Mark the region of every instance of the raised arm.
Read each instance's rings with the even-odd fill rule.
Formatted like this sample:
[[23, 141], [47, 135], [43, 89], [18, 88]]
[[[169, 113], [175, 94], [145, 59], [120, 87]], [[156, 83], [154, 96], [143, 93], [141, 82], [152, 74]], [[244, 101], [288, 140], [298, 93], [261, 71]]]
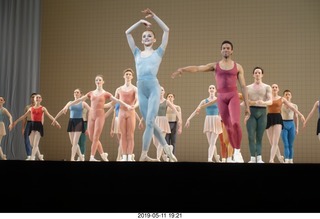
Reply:
[[145, 20], [142, 19], [140, 20], [127, 29], [125, 32], [127, 40], [127, 41], [132, 52], [133, 54], [136, 47], [136, 45], [133, 37], [131, 33], [133, 30], [137, 28], [140, 24], [144, 24], [146, 27], [150, 27], [151, 25], [151, 23]]
[[146, 14], [146, 17], [144, 18], [148, 18], [152, 17], [157, 23], [163, 31], [162, 41], [160, 47], [162, 47], [163, 50], [165, 50], [167, 46], [169, 37], [169, 27], [153, 12], [148, 8], [142, 11], [142, 12]]
[[179, 68], [171, 74], [171, 77], [174, 78], [179, 75], [181, 77], [183, 73], [190, 73], [207, 72], [214, 71], [216, 63], [209, 63], [205, 65], [193, 66], [188, 66], [180, 68]]

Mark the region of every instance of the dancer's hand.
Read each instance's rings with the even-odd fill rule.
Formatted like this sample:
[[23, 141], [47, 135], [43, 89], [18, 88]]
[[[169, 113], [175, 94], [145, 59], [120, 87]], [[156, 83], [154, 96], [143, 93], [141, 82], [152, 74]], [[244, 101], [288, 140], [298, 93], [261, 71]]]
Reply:
[[140, 11], [145, 14], [146, 14], [145, 18], [149, 18], [154, 16], [155, 15], [154, 12], [153, 12], [148, 8], [144, 9], [146, 10]]
[[140, 22], [140, 23], [145, 25], [147, 29], [148, 28], [151, 28], [152, 24], [149, 22], [145, 20], [141, 19]]
[[179, 69], [177, 70], [171, 74], [171, 78], [174, 79], [178, 74], [180, 78], [182, 75], [182, 71]]

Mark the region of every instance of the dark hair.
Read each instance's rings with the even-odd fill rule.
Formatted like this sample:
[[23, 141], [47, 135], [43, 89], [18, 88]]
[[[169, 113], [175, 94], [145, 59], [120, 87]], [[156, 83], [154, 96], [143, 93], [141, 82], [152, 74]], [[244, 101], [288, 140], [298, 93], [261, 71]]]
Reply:
[[6, 101], [4, 97], [2, 96], [0, 96], [1, 97], [2, 97], [4, 101]]
[[290, 92], [291, 94], [291, 91], [287, 89], [283, 91], [283, 94], [287, 93], [285, 92]]
[[36, 95], [38, 94], [34, 92], [34, 94], [33, 92], [30, 96], [31, 99], [31, 97]]
[[133, 69], [129, 68], [126, 68], [123, 72], [123, 76], [126, 72], [130, 71], [128, 72], [131, 72], [133, 75], [134, 73]]
[[82, 94], [82, 92], [80, 88], [76, 88], [75, 90], [79, 90], [80, 94]]
[[226, 40], [222, 42], [221, 47], [222, 49], [223, 44], [230, 44], [231, 46], [232, 51], [233, 49], [233, 45], [230, 41]]
[[168, 95], [171, 95], [169, 94], [173, 95], [174, 98], [176, 96], [172, 93], [167, 93], [166, 97], [167, 99]]
[[260, 67], [258, 67], [258, 66], [254, 68], [253, 71], [253, 75], [256, 69], [260, 69], [262, 72], [262, 74], [264, 74], [264, 70]]

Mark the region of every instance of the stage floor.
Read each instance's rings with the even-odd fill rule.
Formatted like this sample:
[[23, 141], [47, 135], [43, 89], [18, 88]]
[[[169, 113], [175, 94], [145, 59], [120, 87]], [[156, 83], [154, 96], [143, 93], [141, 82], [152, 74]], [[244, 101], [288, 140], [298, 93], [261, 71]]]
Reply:
[[318, 174], [320, 170], [320, 164], [251, 164], [185, 162], [170, 163], [160, 162], [153, 163], [149, 162], [88, 162], [52, 161], [20, 161], [9, 160], [0, 162], [1, 175], [0, 212], [139, 212], [276, 212], [320, 212], [318, 201], [320, 196]]

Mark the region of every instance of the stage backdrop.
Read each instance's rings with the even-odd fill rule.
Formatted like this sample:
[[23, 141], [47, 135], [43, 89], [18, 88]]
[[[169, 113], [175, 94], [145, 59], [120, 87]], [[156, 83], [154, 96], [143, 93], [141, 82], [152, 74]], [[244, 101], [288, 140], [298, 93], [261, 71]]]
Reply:
[[[156, 1], [144, 0], [130, 1], [122, 0], [114, 1], [92, 0], [43, 0], [41, 11], [41, 27], [40, 92], [43, 97], [43, 104], [53, 116], [57, 114], [68, 101], [73, 100], [73, 90], [79, 88], [85, 93], [95, 88], [94, 78], [98, 74], [104, 75], [106, 90], [114, 94], [116, 87], [123, 85], [122, 71], [129, 67], [135, 69], [133, 56], [127, 43], [125, 32], [131, 25], [144, 17], [140, 11], [148, 7], [156, 13], [170, 28], [169, 42], [158, 75], [159, 81], [167, 92], [173, 92], [176, 97], [175, 103], [181, 106], [184, 123], [203, 98], [208, 97], [208, 86], [216, 83], [212, 73], [186, 74], [180, 78], [170, 79], [171, 73], [179, 67], [211, 63], [221, 59], [220, 48], [222, 40], [230, 40], [234, 45], [233, 59], [243, 66], [247, 85], [253, 82], [252, 71], [254, 67], [261, 66], [264, 70], [264, 82], [270, 84], [277, 83], [280, 88], [280, 95], [286, 89], [291, 89], [293, 96], [292, 101], [298, 105], [300, 111], [307, 116], [313, 105], [319, 99], [320, 21], [320, 2], [316, 0], [270, 0], [266, 1], [248, 0], [241, 1], [193, 0], [168, 0]], [[191, 120], [190, 128], [184, 128], [182, 134], [177, 137], [177, 146], [176, 155], [179, 161], [207, 162], [208, 144], [203, 129], [205, 111]], [[68, 135], [66, 131], [69, 114], [58, 118], [63, 129], [58, 129], [50, 125], [49, 119], [45, 118], [45, 134], [40, 143], [40, 149], [47, 160], [70, 160], [71, 147]], [[317, 112], [303, 131], [301, 122], [295, 145], [294, 163], [320, 163], [320, 144], [316, 134], [316, 127], [318, 116]], [[109, 153], [109, 160], [115, 160], [117, 152], [117, 140], [109, 135], [112, 116], [106, 120], [101, 140], [105, 151]], [[242, 124], [243, 135], [241, 149], [245, 162], [250, 159], [246, 127]], [[139, 158], [141, 150], [142, 131], [137, 128], [135, 135], [135, 147], [134, 152]], [[269, 161], [270, 145], [265, 132], [262, 155], [265, 162]], [[156, 47], [160, 45], [162, 31], [153, 19], [147, 19], [151, 22], [157, 38]], [[142, 26], [133, 32], [136, 43], [141, 48], [141, 35], [144, 30]], [[155, 157], [155, 148], [151, 143], [149, 155]], [[90, 142], [87, 141], [87, 160], [90, 152]], [[283, 144], [280, 138], [279, 146], [283, 154]], [[220, 153], [220, 141], [217, 146]], [[20, 115], [13, 113], [14, 118]], [[241, 120], [243, 122], [243, 110]]]

